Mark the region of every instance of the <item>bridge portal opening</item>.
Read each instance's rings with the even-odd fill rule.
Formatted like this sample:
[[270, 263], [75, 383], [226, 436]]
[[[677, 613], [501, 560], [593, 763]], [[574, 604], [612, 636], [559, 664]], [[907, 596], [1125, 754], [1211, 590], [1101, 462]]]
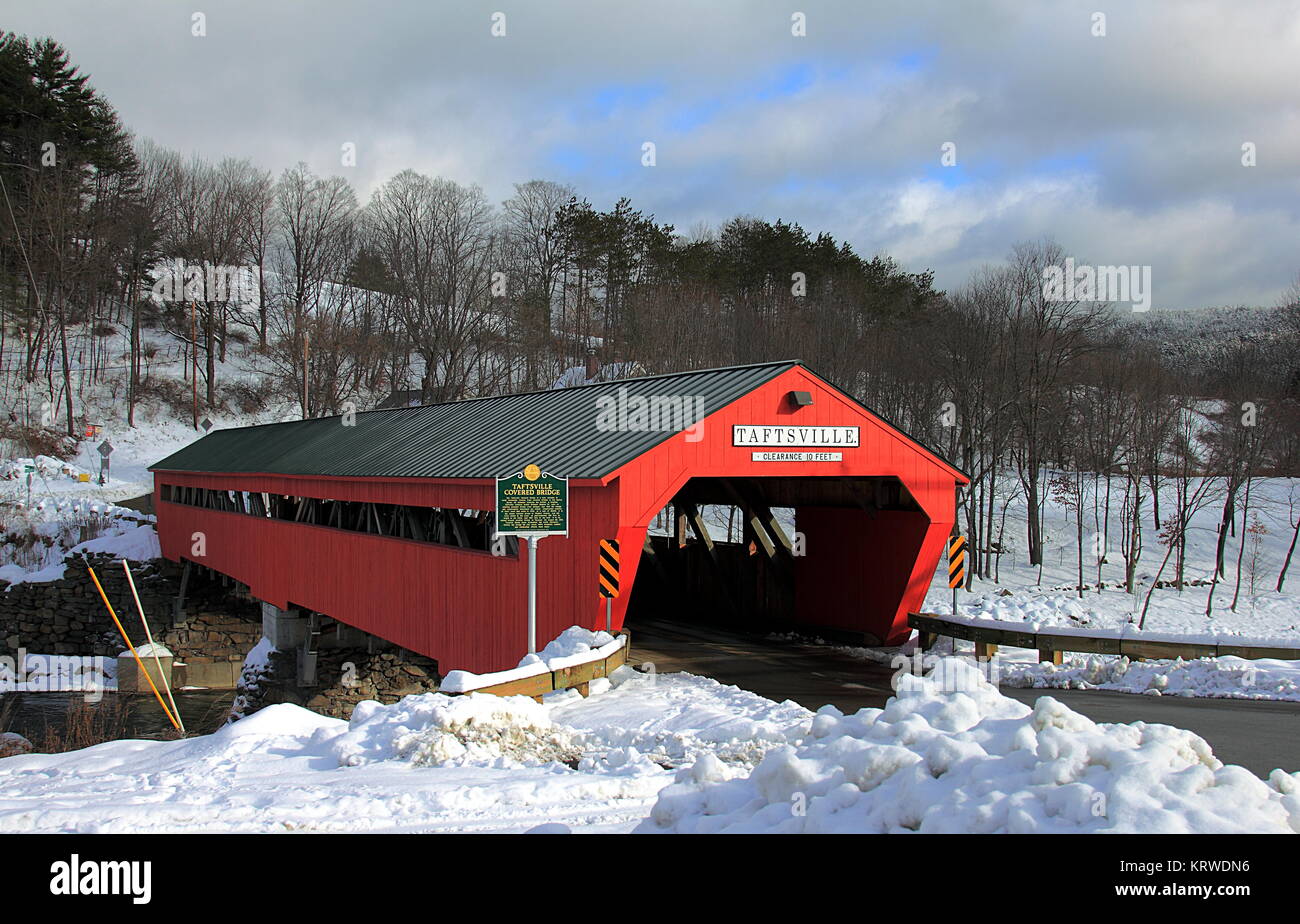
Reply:
[[663, 619], [709, 624], [747, 632], [798, 632], [861, 645], [881, 645], [897, 613], [930, 520], [897, 477], [699, 477], [690, 479], [651, 522], [630, 597], [627, 624], [634, 630], [638, 620]]

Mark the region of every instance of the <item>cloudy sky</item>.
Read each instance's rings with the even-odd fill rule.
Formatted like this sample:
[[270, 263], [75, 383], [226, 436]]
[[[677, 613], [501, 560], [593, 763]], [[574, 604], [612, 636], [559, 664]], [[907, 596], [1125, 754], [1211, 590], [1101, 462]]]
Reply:
[[[1275, 303], [1300, 269], [1300, 4], [1291, 0], [1135, 2], [909, 2], [613, 0], [0, 0], [0, 28], [59, 39], [136, 133], [187, 153], [248, 158], [275, 171], [302, 160], [318, 171], [346, 175], [363, 196], [405, 166], [481, 186], [498, 201], [533, 177], [569, 182], [601, 209], [620, 195], [684, 231], [742, 214], [791, 220], [848, 240], [862, 253], [888, 252], [913, 270], [934, 269], [940, 287], [957, 288], [975, 268], [1002, 260], [1015, 241], [1051, 237], [1084, 263], [1151, 265], [1156, 308]], [[356, 144], [356, 166], [339, 164], [345, 142]], [[656, 165], [642, 166], [642, 145], [655, 143]], [[806, 18], [806, 36], [791, 35], [795, 12]], [[941, 164], [944, 143], [955, 145], [956, 165]], [[193, 36], [195, 10], [203, 13], [206, 36]], [[491, 34], [495, 13], [504, 13], [505, 36]], [[1241, 163], [1246, 143], [1254, 144], [1256, 166]], [[1095, 12], [1105, 13], [1104, 36], [1096, 36]]]

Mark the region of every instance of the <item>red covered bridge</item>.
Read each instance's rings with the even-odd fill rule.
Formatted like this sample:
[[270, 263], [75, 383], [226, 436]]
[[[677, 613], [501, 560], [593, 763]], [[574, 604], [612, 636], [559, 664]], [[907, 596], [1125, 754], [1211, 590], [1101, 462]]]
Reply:
[[[606, 609], [597, 592], [598, 543], [603, 537], [620, 540], [623, 594], [613, 602], [613, 628], [640, 609], [718, 617], [755, 628], [780, 626], [849, 632], [870, 643], [896, 644], [907, 636], [906, 614], [920, 606], [954, 521], [955, 488], [968, 480], [961, 472], [798, 362], [787, 361], [624, 380], [557, 390], [215, 431], [153, 466], [158, 527], [164, 556], [205, 566], [246, 585], [253, 596], [278, 608], [319, 614], [436, 659], [441, 670], [493, 671], [513, 666], [526, 651], [527, 547], [512, 539], [493, 546], [494, 479], [533, 463], [570, 481], [569, 535], [542, 540], [538, 556], [538, 640], [544, 642], [572, 624], [603, 629]], [[717, 537], [703, 510], [730, 509], [740, 537]]]

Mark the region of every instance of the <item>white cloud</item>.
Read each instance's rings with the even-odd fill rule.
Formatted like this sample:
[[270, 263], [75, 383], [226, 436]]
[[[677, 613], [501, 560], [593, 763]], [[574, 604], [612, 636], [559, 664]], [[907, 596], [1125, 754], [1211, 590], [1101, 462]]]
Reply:
[[[405, 166], [481, 184], [493, 198], [508, 195], [513, 183], [540, 176], [569, 180], [601, 207], [620, 195], [680, 228], [743, 213], [790, 220], [846, 238], [862, 252], [888, 251], [914, 269], [934, 268], [941, 286], [958, 286], [972, 267], [1002, 258], [1016, 240], [1047, 235], [1099, 262], [1153, 263], [1158, 297], [1183, 306], [1273, 301], [1300, 267], [1294, 248], [1300, 219], [1300, 109], [1295, 92], [1300, 56], [1300, 8], [1287, 0], [1183, 0], [1121, 5], [1108, 12], [1106, 38], [1089, 34], [1095, 2], [923, 2], [870, 7], [855, 0], [829, 0], [808, 7], [808, 37], [789, 36], [790, 4], [774, 0], [613, 4], [600, 0], [556, 0], [509, 9], [507, 38], [489, 36], [490, 8], [472, 4], [372, 4], [327, 0], [308, 5], [209, 0], [207, 38], [189, 36], [190, 11], [167, 0], [39, 4], [0, 0], [6, 27], [61, 40], [136, 132], [187, 152], [250, 158], [277, 171], [302, 159], [320, 172], [343, 172], [362, 197]], [[605, 112], [593, 101], [616, 86], [661, 88]], [[936, 170], [942, 142], [957, 143], [960, 170], [945, 184]], [[581, 154], [591, 167], [569, 177], [552, 157], [557, 149]], [[661, 167], [639, 168], [640, 141], [659, 142]], [[358, 167], [346, 172], [337, 163], [343, 141], [358, 143]], [[1257, 142], [1259, 167], [1240, 166], [1240, 144]], [[689, 131], [671, 128], [684, 109], [705, 113]], [[782, 94], [782, 75], [805, 73], [809, 80]]]

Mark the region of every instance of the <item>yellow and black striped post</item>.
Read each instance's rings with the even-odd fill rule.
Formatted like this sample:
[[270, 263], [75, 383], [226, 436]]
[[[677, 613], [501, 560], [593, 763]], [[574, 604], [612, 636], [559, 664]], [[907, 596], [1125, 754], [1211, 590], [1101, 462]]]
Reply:
[[949, 577], [949, 585], [953, 593], [953, 614], [956, 614], [958, 589], [965, 580], [966, 538], [958, 534], [950, 537], [948, 545]]
[[960, 535], [955, 535], [950, 538], [948, 546], [949, 574], [949, 587], [955, 589], [960, 586], [965, 578], [966, 538]]
[[606, 601], [606, 630], [610, 631], [612, 623], [612, 598], [620, 595], [620, 563], [619, 544], [617, 539], [602, 539], [599, 544], [598, 592]]

